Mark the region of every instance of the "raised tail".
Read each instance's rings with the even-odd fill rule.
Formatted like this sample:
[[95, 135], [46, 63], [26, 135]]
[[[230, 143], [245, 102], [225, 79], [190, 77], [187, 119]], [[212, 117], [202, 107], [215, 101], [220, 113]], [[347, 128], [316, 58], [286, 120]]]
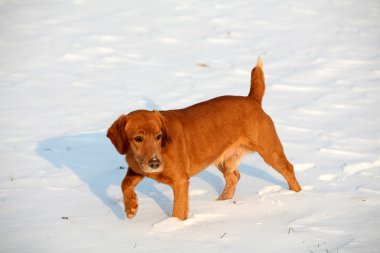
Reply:
[[255, 100], [261, 105], [265, 90], [265, 81], [263, 69], [263, 62], [261, 58], [262, 57], [259, 57], [257, 63], [257, 64], [253, 69], [251, 73], [251, 86], [250, 91], [248, 97], [253, 99]]

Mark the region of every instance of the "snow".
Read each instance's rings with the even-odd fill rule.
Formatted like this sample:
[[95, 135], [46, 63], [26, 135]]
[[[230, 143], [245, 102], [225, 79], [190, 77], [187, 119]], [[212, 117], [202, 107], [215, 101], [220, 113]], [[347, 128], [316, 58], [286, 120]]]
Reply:
[[[380, 100], [379, 1], [328, 0], [316, 1], [249, 1], [153, 1], [55, 0], [1, 0], [0, 9], [0, 252], [326, 252], [378, 252], [380, 245]], [[224, 182], [219, 172], [211, 167], [191, 179], [190, 200], [190, 218], [183, 222], [171, 217], [172, 193], [169, 187], [145, 178], [137, 188], [140, 207], [133, 221], [125, 220], [120, 187], [127, 166], [105, 135], [105, 131], [119, 115], [140, 108], [162, 110], [180, 108], [220, 95], [248, 95], [250, 72], [259, 54], [263, 57], [267, 86], [263, 106], [274, 121], [288, 157], [294, 166], [303, 191], [297, 194], [287, 190], [286, 182], [256, 155], [244, 157], [239, 169], [242, 175], [234, 199], [230, 201], [215, 201], [223, 188]]]

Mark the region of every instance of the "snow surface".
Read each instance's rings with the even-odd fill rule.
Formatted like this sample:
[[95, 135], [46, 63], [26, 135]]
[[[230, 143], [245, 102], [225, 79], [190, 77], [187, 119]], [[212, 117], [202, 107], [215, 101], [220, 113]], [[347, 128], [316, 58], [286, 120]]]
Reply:
[[[247, 0], [221, 1], [31, 0], [1, 0], [0, 8], [0, 252], [315, 252], [380, 252], [380, 53], [380, 1], [329, 0], [315, 1]], [[180, 108], [220, 95], [247, 95], [249, 88], [250, 71], [259, 55], [263, 58], [267, 84], [263, 105], [274, 121], [290, 161], [294, 163], [303, 191], [296, 194], [288, 190], [285, 181], [256, 155], [247, 155], [240, 167], [242, 176], [233, 201], [215, 201], [222, 190], [224, 183], [220, 173], [212, 167], [191, 179], [190, 200], [191, 218], [183, 222], [170, 217], [172, 205], [171, 188], [146, 178], [137, 188], [140, 206], [137, 216], [131, 221], [125, 219], [119, 185], [125, 173], [125, 163], [105, 136], [105, 131], [119, 115], [141, 108], [162, 110]]]

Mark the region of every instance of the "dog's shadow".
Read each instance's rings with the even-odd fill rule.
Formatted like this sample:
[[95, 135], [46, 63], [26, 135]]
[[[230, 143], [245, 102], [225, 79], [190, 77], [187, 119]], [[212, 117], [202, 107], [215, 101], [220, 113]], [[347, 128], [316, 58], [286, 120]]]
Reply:
[[[37, 147], [36, 153], [48, 161], [57, 169], [67, 168], [77, 175], [81, 181], [87, 184], [92, 193], [111, 209], [115, 216], [121, 219], [125, 219], [125, 216], [121, 200], [109, 195], [107, 192], [110, 186], [119, 186], [126, 173], [126, 164], [123, 156], [118, 154], [104, 132], [67, 136], [50, 138], [40, 142]], [[155, 181], [145, 179], [136, 187], [136, 191], [152, 198], [165, 214], [170, 215], [173, 201], [157, 189]], [[284, 185], [284, 183], [274, 178], [264, 171], [245, 165], [240, 165], [239, 169], [243, 173], [258, 177], [276, 184]], [[210, 184], [219, 193], [223, 190], [224, 186], [223, 178], [205, 170], [197, 176]]]
[[[119, 187], [126, 173], [126, 164], [123, 156], [119, 155], [113, 146], [107, 138], [104, 132], [97, 133], [83, 134], [72, 136], [65, 136], [50, 138], [38, 143], [36, 153], [51, 163], [56, 169], [68, 168], [78, 176], [81, 181], [87, 184], [92, 193], [102, 201], [104, 205], [108, 206], [119, 219], [124, 219], [125, 215], [122, 205], [122, 200], [109, 195], [107, 191], [111, 185]], [[165, 213], [170, 214], [171, 201], [155, 187], [155, 182], [152, 180], [144, 180], [136, 187], [136, 191], [152, 197], [158, 205]]]

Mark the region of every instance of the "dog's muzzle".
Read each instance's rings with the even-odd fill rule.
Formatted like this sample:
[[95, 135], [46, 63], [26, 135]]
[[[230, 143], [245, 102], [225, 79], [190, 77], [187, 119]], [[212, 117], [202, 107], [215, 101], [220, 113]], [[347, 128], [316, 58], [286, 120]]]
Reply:
[[161, 164], [160, 160], [156, 157], [154, 156], [153, 158], [149, 160], [148, 164], [151, 169], [155, 170], [159, 168]]

